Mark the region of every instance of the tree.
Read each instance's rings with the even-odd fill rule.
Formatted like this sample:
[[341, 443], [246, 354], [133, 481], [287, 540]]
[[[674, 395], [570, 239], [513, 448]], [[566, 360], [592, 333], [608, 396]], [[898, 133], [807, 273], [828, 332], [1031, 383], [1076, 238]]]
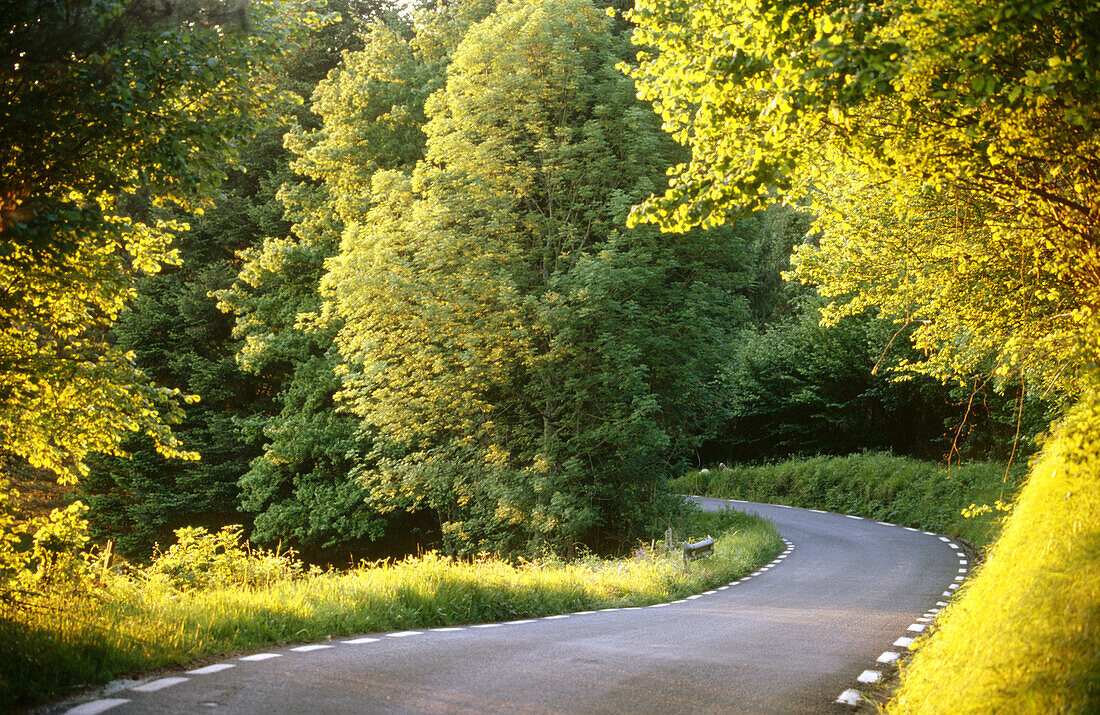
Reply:
[[[369, 463], [370, 437], [358, 434], [358, 420], [339, 409], [334, 396], [341, 384], [335, 372], [342, 359], [333, 342], [340, 322], [322, 314], [318, 288], [325, 260], [336, 253], [348, 202], [361, 201], [362, 188], [375, 168], [411, 167], [423, 154], [423, 102], [441, 84], [450, 51], [471, 19], [489, 12], [475, 1], [420, 11], [415, 25], [381, 6], [360, 6], [355, 14], [360, 32], [353, 36], [345, 31], [314, 46], [329, 48], [312, 65], [300, 66], [294, 76], [312, 94], [311, 110], [324, 116], [338, 103], [354, 109], [346, 116], [319, 126], [317, 114], [301, 114], [284, 140], [293, 170], [285, 173], [278, 197], [291, 230], [268, 233], [240, 252], [241, 267], [232, 286], [217, 292], [220, 308], [235, 315], [234, 335], [242, 341], [237, 356], [242, 369], [261, 377], [274, 401], [273, 409], [259, 410], [240, 423], [248, 435], [264, 448], [240, 479], [242, 508], [255, 514], [254, 540], [272, 543], [283, 539], [309, 549], [362, 549], [387, 529], [412, 528], [398, 516], [388, 520], [365, 501], [367, 494], [353, 474]], [[355, 166], [361, 172], [344, 184], [326, 183], [332, 165]], [[343, 50], [343, 66], [318, 87], [318, 82], [337, 66]]]
[[227, 16], [221, 3], [74, 2], [7, 4], [0, 27], [0, 120], [6, 131], [0, 151], [0, 283], [4, 288], [0, 306], [0, 441], [5, 452], [71, 481], [85, 471], [84, 460], [90, 452], [121, 453], [120, 442], [129, 431], [144, 431], [165, 455], [188, 456], [161, 418], [181, 393], [152, 385], [126, 352], [111, 345], [106, 332], [132, 294], [134, 276], [178, 261], [170, 241], [184, 226], [162, 211], [166, 206], [198, 212], [211, 200], [222, 177], [221, 163], [261, 122], [276, 98], [261, 76], [266, 65], [295, 42], [301, 32], [323, 21], [315, 12], [274, 0], [238, 6]]
[[964, 376], [986, 363], [1001, 377], [1017, 376], [1040, 390], [1080, 394], [1095, 373], [1100, 336], [1096, 305], [1100, 292], [1097, 246], [1097, 123], [1100, 83], [1097, 3], [1052, 0], [1027, 5], [946, 0], [811, 4], [798, 0], [693, 4], [656, 0], [639, 3], [631, 16], [638, 25], [635, 41], [650, 48], [630, 71], [678, 140], [692, 148], [692, 160], [677, 167], [669, 192], [652, 198], [633, 215], [671, 229], [722, 222], [733, 214], [784, 197], [813, 196], [821, 210], [822, 244], [802, 250], [795, 276], [818, 283], [837, 301], [826, 313], [828, 320], [874, 305], [901, 330], [912, 324], [915, 343], [930, 353], [922, 369], [940, 376]]
[[[508, 3], [466, 32], [447, 70], [445, 86], [426, 103], [426, 153], [414, 170], [381, 168], [346, 155], [321, 170], [327, 185], [351, 188], [371, 176], [370, 188], [344, 194], [337, 208], [344, 223], [340, 254], [328, 261], [324, 289], [339, 320], [346, 400], [376, 439], [376, 465], [362, 475], [380, 506], [427, 504], [438, 513], [451, 548], [532, 552], [545, 545], [567, 551], [579, 543], [610, 550], [650, 531], [672, 503], [664, 477], [708, 428], [708, 412], [715, 408], [707, 389], [730, 326], [745, 320], [740, 242], [728, 231], [664, 241], [651, 229], [625, 231], [620, 227], [630, 205], [656, 188], [675, 151], [614, 66], [627, 47], [604, 14], [583, 0], [548, 0], [537, 3]], [[346, 99], [324, 107], [325, 127], [353, 126], [357, 104]], [[330, 157], [339, 137], [316, 144], [317, 156]], [[353, 86], [355, 75], [330, 78], [333, 88]]]

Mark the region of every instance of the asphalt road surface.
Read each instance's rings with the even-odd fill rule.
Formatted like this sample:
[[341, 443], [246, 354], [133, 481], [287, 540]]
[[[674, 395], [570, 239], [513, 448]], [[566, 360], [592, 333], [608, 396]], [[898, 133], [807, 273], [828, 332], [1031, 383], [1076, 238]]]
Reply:
[[244, 713], [443, 712], [452, 713], [664, 713], [699, 712], [788, 713], [844, 712], [836, 699], [875, 666], [880, 654], [905, 648], [893, 645], [899, 637], [912, 636], [956, 587], [969, 565], [957, 545], [944, 537], [848, 516], [766, 505], [702, 498], [704, 509], [731, 506], [757, 513], [775, 522], [789, 550], [766, 570], [720, 590], [661, 606], [580, 613], [511, 623], [346, 637], [309, 646], [285, 647], [118, 686], [93, 700], [59, 709], [75, 713], [221, 712]]

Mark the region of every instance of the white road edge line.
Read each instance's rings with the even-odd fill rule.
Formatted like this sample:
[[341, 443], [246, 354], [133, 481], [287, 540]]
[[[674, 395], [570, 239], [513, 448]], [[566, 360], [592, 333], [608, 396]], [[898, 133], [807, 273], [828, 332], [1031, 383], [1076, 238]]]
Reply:
[[190, 680], [190, 678], [182, 677], [165, 677], [140, 685], [130, 688], [132, 691], [145, 693], [150, 692], [155, 692]]
[[853, 689], [849, 689], [845, 691], [837, 698], [836, 703], [852, 706], [858, 706], [863, 700], [862, 696], [858, 690]]
[[326, 649], [334, 648], [336, 646], [324, 644], [313, 644], [311, 645], [307, 645], [291, 648], [290, 651], [303, 653]]
[[878, 682], [881, 678], [881, 672], [873, 670], [866, 670], [858, 676], [857, 681], [862, 684], [868, 684]]
[[131, 702], [129, 699], [113, 698], [108, 699], [100, 699], [87, 702], [65, 711], [65, 715], [96, 715], [112, 708]]
[[259, 653], [239, 658], [238, 660], [251, 662], [267, 660], [274, 658], [282, 657], [282, 654], [274, 653]]
[[[354, 639], [342, 641], [342, 643], [350, 645], [358, 645], [376, 642], [380, 639], [379, 638], [369, 637], [363, 637]], [[440, 630], [462, 630], [458, 628], [453, 629], [437, 629]]]
[[187, 674], [196, 675], [201, 675], [217, 673], [235, 667], [235, 665], [230, 663], [219, 663], [186, 671]]

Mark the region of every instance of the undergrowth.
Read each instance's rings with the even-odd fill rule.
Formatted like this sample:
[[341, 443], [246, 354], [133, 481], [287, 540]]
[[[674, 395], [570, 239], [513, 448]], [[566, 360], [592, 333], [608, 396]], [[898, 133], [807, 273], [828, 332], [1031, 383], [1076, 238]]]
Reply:
[[[281, 643], [312, 641], [353, 634], [536, 617], [579, 610], [652, 604], [672, 600], [736, 579], [774, 557], [783, 547], [773, 527], [758, 517], [737, 513], [715, 514], [696, 512], [683, 524], [672, 545], [655, 542], [639, 545], [632, 557], [621, 559], [587, 557], [567, 562], [553, 557], [516, 563], [489, 556], [473, 560], [456, 560], [434, 553], [393, 563], [366, 564], [346, 572], [306, 570], [289, 554], [247, 551], [234, 530], [211, 534], [193, 529], [179, 531], [180, 543], [157, 557], [149, 568], [124, 574], [108, 568], [91, 595], [44, 597], [36, 606], [0, 620], [0, 709], [26, 707], [73, 690], [145, 670], [186, 664], [199, 658]], [[717, 537], [714, 556], [684, 565], [678, 541], [710, 535]]]
[[1016, 465], [1007, 473], [1004, 464], [986, 463], [964, 463], [947, 470], [937, 464], [878, 452], [865, 452], [842, 457], [824, 456], [789, 460], [772, 464], [741, 466], [689, 473], [674, 481], [673, 487], [682, 493], [788, 505], [850, 514], [953, 535], [983, 548], [994, 539], [1001, 514], [994, 506], [998, 502], [1010, 502], [1017, 491], [1026, 471], [1024, 465]]

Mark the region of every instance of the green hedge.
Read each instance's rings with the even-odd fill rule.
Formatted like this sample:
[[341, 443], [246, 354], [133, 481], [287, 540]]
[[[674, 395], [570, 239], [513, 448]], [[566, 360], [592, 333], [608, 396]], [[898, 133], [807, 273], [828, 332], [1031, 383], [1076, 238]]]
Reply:
[[674, 488], [684, 493], [814, 508], [856, 515], [953, 535], [983, 547], [992, 541], [999, 516], [995, 509], [967, 519], [961, 513], [970, 506], [1012, 501], [1025, 473], [1023, 465], [1014, 466], [1007, 474], [1004, 464], [984, 463], [966, 463], [946, 469], [937, 464], [878, 452], [866, 452], [842, 457], [819, 457], [794, 459], [772, 464], [713, 469], [709, 473], [691, 472], [674, 481]]

